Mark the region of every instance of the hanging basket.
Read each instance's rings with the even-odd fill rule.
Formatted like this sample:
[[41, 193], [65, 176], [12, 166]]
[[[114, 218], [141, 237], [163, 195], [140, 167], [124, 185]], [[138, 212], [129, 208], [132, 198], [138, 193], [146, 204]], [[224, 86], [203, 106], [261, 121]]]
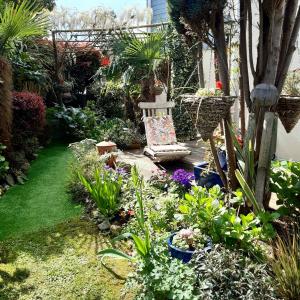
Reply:
[[277, 107], [277, 111], [279, 115], [279, 117], [287, 133], [290, 133], [292, 130], [297, 124], [300, 118], [300, 96], [281, 96], [278, 103]]
[[221, 121], [221, 120], [225, 118], [234, 102], [237, 97], [231, 96], [224, 96], [200, 97], [193, 95], [182, 95], [182, 102], [190, 114], [192, 121], [194, 125], [201, 135], [201, 136], [204, 141], [208, 140]]

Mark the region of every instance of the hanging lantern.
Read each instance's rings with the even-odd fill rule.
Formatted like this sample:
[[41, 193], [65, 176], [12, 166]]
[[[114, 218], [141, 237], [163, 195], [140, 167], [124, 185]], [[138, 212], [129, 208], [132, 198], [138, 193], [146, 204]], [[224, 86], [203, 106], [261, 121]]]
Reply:
[[279, 94], [277, 89], [274, 85], [262, 83], [263, 84], [258, 84], [252, 91], [250, 96], [252, 101], [255, 106], [262, 107], [270, 107], [276, 105], [279, 98]]

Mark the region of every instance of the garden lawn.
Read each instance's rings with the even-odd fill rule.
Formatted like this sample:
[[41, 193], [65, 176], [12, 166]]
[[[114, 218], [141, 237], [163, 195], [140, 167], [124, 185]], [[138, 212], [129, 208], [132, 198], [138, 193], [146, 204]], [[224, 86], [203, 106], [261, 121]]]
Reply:
[[41, 229], [53, 226], [66, 220], [71, 219], [80, 215], [82, 211], [82, 207], [72, 202], [66, 190], [66, 186], [70, 171], [69, 165], [73, 158], [71, 151], [64, 145], [55, 144], [41, 151], [37, 160], [33, 161], [28, 176], [28, 181], [23, 185], [19, 185], [11, 188], [4, 196], [0, 198], [0, 240], [12, 237], [17, 237], [26, 233], [32, 233]]
[[[68, 221], [54, 227], [21, 237], [0, 241], [0, 300], [30, 300], [34, 299], [53, 300], [116, 300], [120, 298], [124, 280], [130, 270], [128, 262], [124, 260], [105, 260], [105, 264], [119, 275], [116, 276], [102, 265], [97, 254], [99, 250], [110, 246], [108, 237], [100, 236], [96, 224], [78, 218]], [[131, 294], [121, 296], [123, 300], [133, 299]]]

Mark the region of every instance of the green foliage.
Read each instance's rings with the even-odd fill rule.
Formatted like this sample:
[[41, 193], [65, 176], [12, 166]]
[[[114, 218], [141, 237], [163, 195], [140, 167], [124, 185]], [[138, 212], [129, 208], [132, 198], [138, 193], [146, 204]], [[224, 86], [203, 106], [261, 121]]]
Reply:
[[228, 204], [226, 205], [223, 200], [223, 195], [219, 187], [217, 185], [208, 191], [204, 188], [200, 187], [193, 187], [193, 194], [186, 194], [186, 198], [179, 207], [180, 212], [183, 214], [183, 221], [189, 224], [193, 224], [197, 223], [202, 231], [210, 236], [214, 242], [222, 242], [231, 247], [232, 246], [250, 251], [256, 250], [256, 241], [268, 239], [275, 235], [275, 231], [270, 223], [279, 215], [275, 213], [271, 214], [262, 211], [257, 217], [253, 212], [245, 215], [239, 213], [239, 209], [237, 209]]
[[300, 72], [298, 71], [292, 71], [294, 72], [289, 72], [286, 79], [283, 90], [283, 94], [285, 95], [294, 96], [299, 96], [300, 94]]
[[281, 205], [279, 212], [284, 215], [289, 215], [296, 216], [300, 214], [300, 162], [284, 161], [277, 161], [272, 164], [271, 172], [270, 191], [276, 193], [278, 198], [277, 204]]
[[29, 37], [37, 36], [41, 36], [46, 34], [48, 25], [48, 20], [46, 15], [41, 12], [41, 8], [35, 1], [29, 0], [24, 0], [19, 4], [15, 5], [11, 3], [5, 4], [2, 8], [0, 12], [0, 56], [8, 53], [14, 48], [14, 44], [16, 41], [25, 39]]
[[62, 130], [69, 138], [81, 140], [85, 138], [94, 138], [98, 139], [98, 136], [100, 136], [98, 126], [99, 121], [94, 111], [90, 110], [88, 107], [84, 109], [80, 108], [61, 106], [63, 107], [57, 107], [56, 112], [55, 110], [54, 116], [59, 120], [59, 124]]
[[158, 31], [142, 37], [133, 32], [128, 32], [122, 31], [117, 33], [117, 37], [112, 46], [113, 52], [115, 55], [107, 74], [113, 78], [122, 78], [125, 84], [130, 84], [134, 82], [140, 82], [140, 80], [148, 78], [153, 75], [154, 72], [162, 61], [167, 58], [166, 51], [166, 32], [162, 31]]
[[6, 146], [4, 146], [4, 145], [0, 143], [0, 179], [2, 179], [6, 174], [9, 169], [9, 165], [7, 161], [6, 162], [6, 158], [2, 155], [3, 150], [7, 149], [6, 148]]
[[124, 118], [124, 107], [126, 94], [125, 93], [124, 88], [120, 83], [112, 81], [108, 81], [103, 85], [99, 80], [95, 80], [91, 87], [91, 91], [94, 95], [96, 99], [94, 102], [94, 106], [96, 110], [98, 115], [102, 115], [106, 118]]
[[123, 181], [122, 176], [109, 170], [105, 170], [104, 167], [101, 171], [98, 169], [95, 170], [93, 180], [95, 181], [90, 181], [85, 178], [82, 174], [78, 173], [78, 176], [80, 180], [89, 193], [92, 198], [95, 202], [101, 214], [108, 217], [113, 215], [119, 208], [120, 196]]
[[126, 121], [118, 118], [106, 119], [98, 115], [96, 111], [89, 107], [81, 108], [67, 107], [63, 106], [55, 109], [54, 116], [59, 122], [61, 129], [69, 138], [79, 140], [87, 138], [95, 139], [96, 141], [100, 141], [107, 139], [116, 143], [121, 149], [129, 147], [134, 144], [139, 144], [143, 143], [144, 138], [137, 130], [132, 122], [128, 120]]
[[45, 95], [52, 87], [52, 80], [49, 73], [45, 67], [43, 62], [44, 58], [39, 55], [35, 53], [39, 49], [31, 49], [31, 47], [24, 44], [19, 44], [16, 48], [15, 52], [10, 56], [10, 60], [12, 63], [13, 70], [14, 88], [17, 91], [21, 91], [26, 90], [31, 92], [35, 92], [41, 95]]
[[[113, 243], [120, 240], [128, 238], [132, 238], [135, 248], [135, 249], [140, 258], [149, 264], [149, 260], [152, 249], [150, 233], [148, 225], [145, 221], [144, 209], [143, 200], [143, 196], [144, 180], [139, 174], [136, 166], [133, 166], [131, 170], [131, 179], [135, 190], [135, 194], [137, 202], [137, 206], [135, 212], [135, 216], [138, 222], [139, 230], [143, 236], [139, 236], [135, 234], [131, 233], [125, 233], [113, 239]], [[110, 257], [114, 257], [118, 256], [121, 258], [131, 259], [133, 258], [115, 249], [107, 249], [99, 252], [102, 257], [102, 259], [107, 256]]]
[[126, 148], [134, 144], [140, 144], [144, 142], [144, 137], [140, 134], [131, 121], [127, 120], [127, 121], [117, 118], [112, 118], [114, 119], [109, 119], [101, 123], [99, 127], [100, 132], [100, 136], [106, 139], [112, 140], [114, 142], [122, 149]]
[[195, 264], [195, 272], [199, 273], [197, 291], [198, 299], [217, 300], [230, 300], [235, 299], [239, 300], [254, 299], [279, 299], [276, 295], [273, 281], [270, 275], [267, 266], [253, 261], [241, 252], [236, 250], [229, 250], [217, 244], [211, 252], [206, 254], [204, 259], [197, 260], [191, 262]]
[[[194, 294], [196, 283], [196, 274], [192, 268], [188, 265], [183, 264], [180, 260], [172, 259], [169, 255], [168, 250], [166, 246], [155, 245], [150, 258], [151, 263], [151, 267], [149, 267], [149, 261], [141, 261], [138, 266], [137, 271], [129, 279], [126, 285], [126, 290], [131, 290], [134, 288], [138, 287], [139, 289], [136, 299], [144, 300], [157, 299], [164, 300], [175, 299], [190, 300], [199, 299]], [[159, 243], [161, 244], [165, 241], [160, 239]]]
[[296, 230], [292, 237], [289, 237], [284, 239], [279, 237], [276, 242], [275, 251], [275, 258], [271, 260], [271, 265], [274, 275], [274, 280], [278, 283], [277, 288], [279, 295], [284, 299], [288, 299], [292, 300], [296, 299], [300, 299], [300, 242], [299, 231]]

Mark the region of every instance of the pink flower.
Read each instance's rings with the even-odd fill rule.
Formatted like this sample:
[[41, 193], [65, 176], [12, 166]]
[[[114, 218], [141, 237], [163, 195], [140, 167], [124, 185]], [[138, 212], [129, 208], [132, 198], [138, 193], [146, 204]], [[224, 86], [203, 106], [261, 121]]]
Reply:
[[188, 239], [193, 238], [194, 233], [193, 230], [189, 229], [184, 229], [180, 230], [178, 234], [182, 239], [184, 238]]

